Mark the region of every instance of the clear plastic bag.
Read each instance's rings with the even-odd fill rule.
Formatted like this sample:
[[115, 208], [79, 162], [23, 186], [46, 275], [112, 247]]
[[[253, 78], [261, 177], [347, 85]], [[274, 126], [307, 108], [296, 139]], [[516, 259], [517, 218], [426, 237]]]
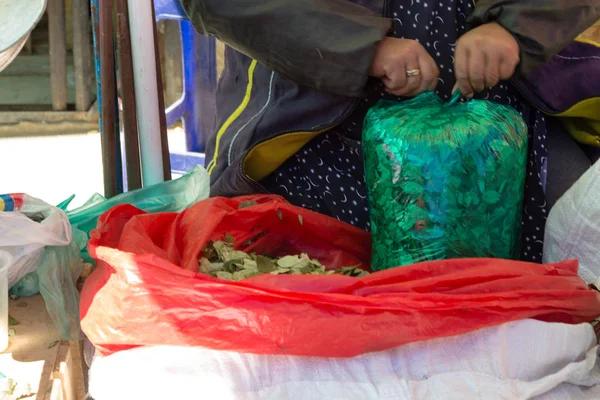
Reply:
[[54, 246], [47, 246], [42, 254], [41, 263], [37, 271], [39, 282], [40, 293], [43, 297], [51, 319], [58, 330], [63, 340], [80, 340], [79, 292], [76, 283], [83, 269], [83, 265], [80, 255], [80, 246], [74, 238], [69, 245], [60, 247]]
[[66, 246], [70, 244], [72, 239], [72, 230], [67, 216], [63, 211], [36, 198], [23, 194], [11, 194], [9, 195], [0, 195], [1, 202], [0, 211], [0, 248], [12, 255], [12, 263], [7, 267], [8, 275], [8, 284], [10, 288], [21, 278], [37, 269], [41, 262], [45, 246]]
[[29, 273], [22, 278], [15, 284], [10, 288], [9, 294], [14, 296], [21, 297], [26, 297], [33, 296], [39, 293], [40, 284], [39, 283], [39, 279], [37, 271]]
[[493, 102], [476, 100], [460, 103], [458, 93], [446, 104], [435, 93], [427, 92], [411, 100], [399, 103], [382, 101], [369, 111], [364, 124], [363, 140], [366, 180], [369, 190], [373, 251], [372, 269], [378, 270], [432, 260], [469, 257], [518, 258], [527, 151], [527, 126], [516, 110]]
[[[75, 284], [83, 268], [79, 252], [80, 248], [77, 240], [73, 239], [72, 230], [67, 217], [63, 211], [40, 200], [24, 194], [0, 195], [3, 212], [0, 212], [0, 249], [9, 256], [1, 258], [5, 261], [0, 264], [0, 272], [8, 275], [8, 289], [29, 274], [33, 273], [37, 276], [41, 293], [45, 300], [47, 309], [63, 339], [78, 340], [80, 335], [79, 320], [79, 293]], [[7, 296], [7, 292], [0, 295]]]
[[[65, 211], [73, 230], [73, 235], [81, 252], [81, 256], [86, 262], [94, 263], [87, 251], [87, 243], [90, 231], [96, 227], [97, 221], [101, 214], [116, 205], [129, 203], [149, 212], [156, 212], [181, 211], [193, 204], [208, 197], [209, 191], [209, 178], [204, 168], [197, 166], [177, 180], [169, 181], [119, 195], [108, 200], [97, 192], [83, 205], [71, 211], [67, 211], [68, 206], [75, 196], [73, 195], [59, 204], [56, 208]], [[36, 269], [11, 287], [10, 293], [19, 296], [29, 296], [40, 293], [39, 273]]]

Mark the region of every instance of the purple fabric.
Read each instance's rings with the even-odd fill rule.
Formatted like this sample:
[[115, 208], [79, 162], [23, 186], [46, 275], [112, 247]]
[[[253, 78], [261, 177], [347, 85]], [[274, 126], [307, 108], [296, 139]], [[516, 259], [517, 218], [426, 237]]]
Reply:
[[555, 56], [546, 64], [528, 76], [514, 81], [515, 85], [530, 102], [543, 112], [551, 115], [564, 112], [579, 102], [589, 98], [600, 97], [600, 47], [588, 43], [574, 42]]

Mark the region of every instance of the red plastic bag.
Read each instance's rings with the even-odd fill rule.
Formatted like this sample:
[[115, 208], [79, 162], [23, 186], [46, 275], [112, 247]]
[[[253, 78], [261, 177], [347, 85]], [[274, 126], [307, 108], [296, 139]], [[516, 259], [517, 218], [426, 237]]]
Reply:
[[[440, 261], [382, 271], [360, 279], [336, 275], [262, 275], [239, 282], [226, 281], [195, 273], [201, 249], [208, 240], [218, 240], [229, 232], [241, 244], [252, 241], [244, 250], [285, 254], [305, 252], [331, 268], [353, 265], [366, 266], [369, 259], [370, 239], [368, 234], [336, 220], [293, 206], [274, 196], [254, 196], [232, 199], [214, 198], [201, 202], [181, 213], [148, 214], [129, 205], [114, 207], [102, 216], [90, 242], [90, 253], [99, 262], [96, 271], [88, 278], [81, 297], [82, 329], [103, 355], [143, 345], [186, 345], [253, 353], [345, 357], [392, 348], [410, 342], [460, 334], [485, 327], [525, 318], [568, 323], [588, 322], [600, 315], [600, 300], [577, 275], [577, 262], [543, 266], [512, 261], [480, 259]], [[240, 204], [254, 200], [258, 205], [239, 209]]]

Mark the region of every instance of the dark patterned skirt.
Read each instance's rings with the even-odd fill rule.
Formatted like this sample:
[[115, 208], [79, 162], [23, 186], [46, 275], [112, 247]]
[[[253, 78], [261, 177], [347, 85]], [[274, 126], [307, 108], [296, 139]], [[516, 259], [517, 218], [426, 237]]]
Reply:
[[[269, 192], [284, 196], [293, 204], [334, 217], [361, 228], [369, 230], [370, 226], [361, 147], [362, 122], [369, 108], [381, 99], [402, 101], [406, 100], [387, 94], [380, 80], [373, 80], [368, 84], [365, 96], [360, 102], [352, 116], [334, 131], [326, 133], [314, 139], [273, 173], [261, 182]], [[397, 0], [392, 2], [394, 25], [394, 36], [418, 41], [428, 50], [439, 66], [440, 76], [437, 92], [443, 99], [448, 99], [455, 82], [453, 67], [453, 56], [457, 38], [465, 32], [468, 15], [472, 12], [473, 4], [471, 0], [459, 0], [451, 2], [434, 2], [422, 0], [406, 1]], [[521, 113], [529, 128], [529, 152], [523, 216], [523, 234], [522, 259], [541, 263], [545, 223], [549, 211], [545, 195], [547, 164], [547, 131], [545, 117], [524, 101], [514, 89], [505, 83], [483, 93], [479, 97], [512, 106]]]

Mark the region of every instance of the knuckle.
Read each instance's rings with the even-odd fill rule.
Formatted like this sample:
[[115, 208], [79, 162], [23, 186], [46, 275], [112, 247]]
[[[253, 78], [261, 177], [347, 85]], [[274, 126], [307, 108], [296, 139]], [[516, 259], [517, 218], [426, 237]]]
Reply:
[[435, 74], [424, 75], [423, 79], [425, 82], [430, 83], [438, 80], [439, 75]]
[[515, 65], [519, 63], [520, 59], [520, 57], [519, 53], [510, 47], [506, 46], [507, 47], [504, 47], [501, 54], [506, 61], [507, 63]]
[[408, 89], [406, 88], [400, 88], [392, 91], [391, 93], [397, 96], [404, 96], [408, 91]]
[[411, 79], [413, 80], [409, 80], [409, 81], [406, 85], [407, 88], [411, 90], [413, 90], [419, 87], [420, 83], [420, 80], [416, 79]]
[[459, 48], [467, 47], [469, 44], [470, 40], [466, 33], [466, 35], [460, 37], [457, 42], [456, 45], [457, 50]]
[[428, 73], [424, 75], [424, 79], [428, 81], [438, 80], [440, 72], [436, 65], [434, 68]]
[[471, 39], [470, 41], [470, 45], [475, 48], [485, 48], [488, 43], [485, 39], [478, 35], [474, 35]]
[[478, 79], [482, 79], [485, 75], [485, 69], [481, 63], [477, 63], [473, 65], [472, 65], [470, 69], [470, 74], [471, 78]]
[[515, 54], [512, 59], [511, 61], [511, 65], [513, 68], [517, 66], [520, 62], [520, 56], [517, 54]]
[[396, 80], [392, 80], [387, 83], [386, 87], [391, 90], [395, 90], [399, 89], [402, 85], [400, 85]]
[[486, 76], [486, 81], [489, 82], [493, 82], [495, 83], [499, 81], [500, 79], [500, 78], [497, 74], [493, 73], [488, 73], [487, 78]]
[[413, 52], [417, 52], [419, 49], [421, 45], [415, 40], [411, 40], [408, 44], [407, 48]]
[[461, 69], [456, 71], [456, 78], [459, 80], [465, 80], [469, 78], [468, 74], [465, 70]]
[[476, 88], [480, 88], [484, 87], [485, 83], [484, 77], [482, 76], [476, 76], [478, 77], [472, 76], [470, 80], [473, 87]]
[[499, 77], [499, 80], [505, 80], [509, 79], [512, 75], [514, 71], [514, 68], [510, 67], [508, 68], [503, 68]]
[[414, 50], [410, 50], [405, 53], [405, 57], [404, 58], [409, 60], [413, 60], [417, 59], [418, 56], [418, 52], [415, 48]]

